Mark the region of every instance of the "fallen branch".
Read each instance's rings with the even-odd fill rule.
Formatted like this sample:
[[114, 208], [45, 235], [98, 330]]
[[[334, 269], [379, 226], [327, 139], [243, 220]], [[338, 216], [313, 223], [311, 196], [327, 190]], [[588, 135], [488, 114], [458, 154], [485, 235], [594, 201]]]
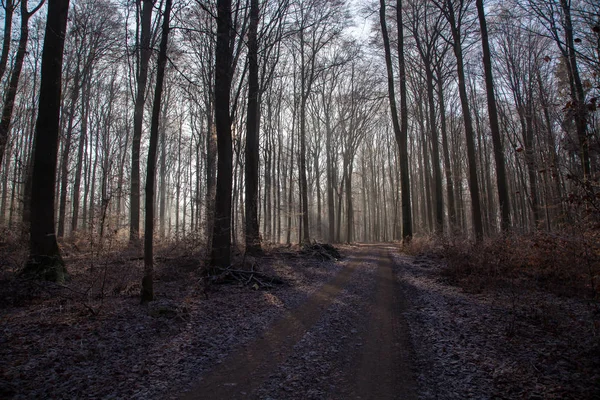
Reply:
[[315, 242], [316, 243], [304, 245], [300, 253], [304, 255], [308, 255], [321, 260], [330, 261], [335, 261], [342, 258], [341, 254], [335, 247], [330, 244], [322, 244]]
[[244, 286], [254, 287], [256, 290], [261, 289], [273, 288], [277, 285], [286, 284], [281, 278], [265, 274], [256, 270], [255, 267], [256, 264], [252, 263], [250, 269], [235, 269], [231, 267], [225, 268], [216, 268], [218, 273], [208, 276], [208, 282], [212, 284], [225, 284], [238, 283]]

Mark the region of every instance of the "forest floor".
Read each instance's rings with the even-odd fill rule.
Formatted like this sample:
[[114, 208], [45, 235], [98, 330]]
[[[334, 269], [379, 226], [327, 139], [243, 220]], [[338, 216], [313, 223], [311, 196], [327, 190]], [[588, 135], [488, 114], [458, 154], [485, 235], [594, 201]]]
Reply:
[[[17, 279], [15, 258], [0, 254], [0, 398], [215, 399], [429, 399], [554, 398], [591, 399], [600, 397], [600, 316], [595, 306], [579, 298], [557, 296], [546, 292], [496, 288], [475, 293], [450, 282], [444, 272], [444, 261], [426, 253], [414, 256], [399, 253], [397, 245], [371, 245], [339, 246], [344, 258], [338, 261], [325, 260], [317, 254], [302, 254], [296, 249], [274, 248], [262, 256], [244, 261], [261, 273], [259, 281], [239, 279], [234, 284], [209, 284], [198, 274], [199, 256], [175, 256], [167, 251], [157, 257], [155, 290], [157, 299], [148, 306], [139, 305], [139, 283], [143, 261], [120, 251], [95, 259], [75, 254], [67, 256], [72, 279], [63, 286]], [[279, 278], [266, 283], [267, 276]]]

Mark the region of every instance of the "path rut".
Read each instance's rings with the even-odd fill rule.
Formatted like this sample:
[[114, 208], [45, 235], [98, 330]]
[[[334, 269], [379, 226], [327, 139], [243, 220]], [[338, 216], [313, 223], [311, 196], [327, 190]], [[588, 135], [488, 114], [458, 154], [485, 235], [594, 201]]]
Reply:
[[[336, 385], [330, 384], [325, 399], [409, 399], [416, 398], [414, 381], [410, 363], [410, 343], [406, 322], [401, 315], [404, 307], [403, 295], [393, 273], [393, 265], [389, 253], [394, 248], [383, 245], [357, 246], [338, 275], [314, 294], [303, 304], [288, 313], [266, 330], [263, 335], [241, 349], [235, 350], [220, 364], [203, 376], [193, 389], [180, 398], [187, 399], [206, 399], [217, 400], [265, 398], [264, 390], [260, 396], [257, 390], [275, 376], [278, 369], [294, 354], [296, 345], [333, 311], [332, 304], [342, 298], [350, 291], [356, 291], [355, 304], [345, 304], [348, 308], [357, 307], [361, 310], [350, 322], [353, 332], [357, 332], [357, 338], [349, 341], [340, 339], [340, 350], [331, 361], [336, 367]], [[303, 398], [302, 386], [293, 394], [276, 394], [268, 398]], [[374, 287], [363, 287], [362, 282], [373, 281]], [[326, 335], [341, 335], [333, 330]], [[293, 359], [302, 360], [302, 356]]]

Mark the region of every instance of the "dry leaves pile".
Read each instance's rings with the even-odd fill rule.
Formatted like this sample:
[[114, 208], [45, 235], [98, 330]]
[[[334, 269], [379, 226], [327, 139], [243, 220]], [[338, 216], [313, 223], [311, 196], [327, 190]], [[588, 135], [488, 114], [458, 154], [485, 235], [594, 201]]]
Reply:
[[477, 294], [468, 293], [447, 283], [443, 276], [444, 265], [425, 256], [414, 257], [395, 255], [398, 277], [407, 292], [406, 296], [411, 303], [406, 318], [409, 323], [415, 351], [415, 364], [422, 399], [463, 399], [468, 398], [493, 399], [597, 399], [600, 395], [600, 342], [596, 325], [600, 317], [595, 308], [582, 299], [561, 297], [547, 292], [496, 287]]
[[291, 285], [267, 291], [236, 285], [215, 285], [205, 294], [196, 271], [198, 263], [189, 258], [164, 258], [158, 263], [156, 289], [158, 300], [147, 307], [139, 306], [139, 281], [143, 262], [125, 257], [107, 257], [91, 272], [85, 258], [69, 265], [73, 280], [64, 286], [19, 281], [9, 272], [4, 271], [0, 285], [0, 398], [30, 399], [39, 398], [165, 398], [180, 393], [196, 381], [199, 375], [221, 361], [234, 348], [250, 341], [287, 310], [301, 303], [342, 268], [339, 263], [300, 259], [293, 252], [272, 251], [261, 261], [261, 271], [280, 277]]

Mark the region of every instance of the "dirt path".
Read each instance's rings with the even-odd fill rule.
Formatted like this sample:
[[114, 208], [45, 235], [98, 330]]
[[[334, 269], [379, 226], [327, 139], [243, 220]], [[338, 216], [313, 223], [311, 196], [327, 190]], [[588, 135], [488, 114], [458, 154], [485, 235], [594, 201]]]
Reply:
[[361, 361], [355, 381], [357, 386], [356, 398], [365, 399], [409, 399], [416, 398], [412, 375], [410, 369], [410, 339], [406, 322], [402, 317], [404, 302], [393, 272], [393, 265], [389, 255], [389, 249], [383, 246], [369, 248], [374, 257], [377, 257], [377, 287], [374, 301], [371, 301], [371, 317], [367, 327], [366, 338], [366, 346], [361, 349]]
[[[359, 246], [346, 263], [345, 268], [331, 281], [299, 307], [274, 324], [258, 339], [232, 354], [200, 380], [198, 384], [181, 398], [188, 399], [302, 398], [359, 399], [416, 399], [415, 386], [409, 364], [410, 348], [406, 323], [402, 318], [403, 300], [394, 276], [388, 247], [381, 246]], [[297, 372], [278, 374], [279, 370], [287, 371], [285, 364], [292, 364]], [[292, 386], [282, 384], [272, 385], [275, 380], [292, 381]], [[332, 365], [325, 377], [323, 365]], [[323, 350], [323, 343], [330, 344], [330, 350]], [[297, 384], [298, 379], [305, 383]]]

